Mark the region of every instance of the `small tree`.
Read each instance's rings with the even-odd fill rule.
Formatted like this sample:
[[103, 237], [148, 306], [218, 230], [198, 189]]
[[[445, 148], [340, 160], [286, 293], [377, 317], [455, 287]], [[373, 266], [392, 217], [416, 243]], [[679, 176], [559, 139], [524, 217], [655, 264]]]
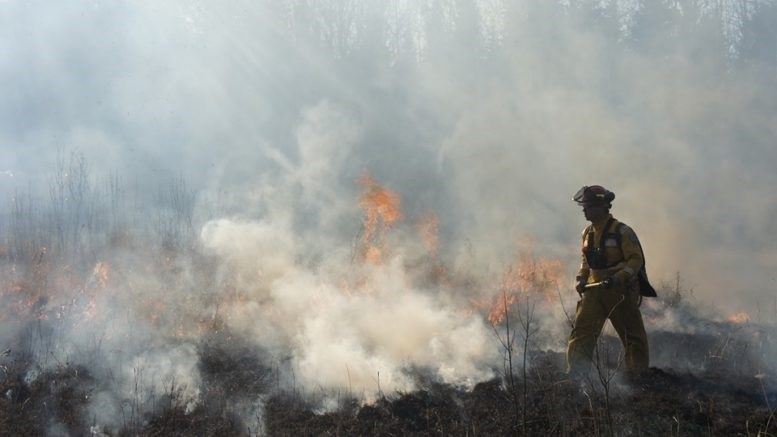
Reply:
[[[515, 295], [508, 296], [508, 290], [503, 287], [500, 301], [498, 307], [494, 308], [489, 316], [489, 321], [496, 337], [502, 346], [503, 352], [503, 362], [504, 376], [507, 382], [510, 398], [512, 402], [514, 417], [514, 425], [518, 423], [519, 417], [524, 416], [523, 424], [525, 429], [525, 403], [523, 414], [521, 414], [521, 410], [516, 393], [516, 384], [513, 363], [513, 357], [515, 349], [515, 341], [516, 333], [514, 328], [511, 328], [510, 321], [510, 309], [515, 301]], [[499, 332], [498, 325], [503, 322], [504, 326], [504, 336]]]
[[611, 404], [612, 382], [621, 369], [625, 358], [623, 352], [616, 353], [610, 343], [601, 334], [596, 342], [596, 346], [594, 350], [593, 364], [596, 381], [602, 390], [604, 405], [604, 412], [608, 430], [608, 435], [614, 436], [614, 423]]
[[[516, 425], [520, 419], [523, 433], [527, 434], [528, 416], [528, 382], [529, 352], [532, 339], [539, 329], [535, 318], [536, 303], [531, 293], [523, 293], [519, 296], [513, 291], [503, 287], [498, 306], [494, 308], [489, 316], [489, 320], [495, 335], [502, 346], [504, 358], [503, 362], [504, 374], [508, 387], [514, 411], [514, 418]], [[522, 362], [520, 396], [519, 402], [518, 387], [513, 360], [515, 354], [517, 337], [522, 341]], [[511, 325], [511, 311], [517, 316], [519, 332]], [[505, 327], [503, 335], [498, 327], [501, 323]], [[517, 303], [517, 308], [512, 307]]]

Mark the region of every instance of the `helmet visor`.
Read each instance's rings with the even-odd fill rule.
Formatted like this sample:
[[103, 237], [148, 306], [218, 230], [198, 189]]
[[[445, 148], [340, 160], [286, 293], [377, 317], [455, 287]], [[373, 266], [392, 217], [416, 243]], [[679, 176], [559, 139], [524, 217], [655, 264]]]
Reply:
[[578, 204], [594, 206], [595, 205], [608, 205], [615, 198], [614, 193], [611, 192], [598, 185], [592, 186], [584, 186], [577, 192], [573, 198]]
[[573, 200], [581, 205], [584, 201], [585, 193], [588, 188], [590, 187], [586, 186], [583, 186], [583, 187], [579, 189], [575, 195], [573, 196]]

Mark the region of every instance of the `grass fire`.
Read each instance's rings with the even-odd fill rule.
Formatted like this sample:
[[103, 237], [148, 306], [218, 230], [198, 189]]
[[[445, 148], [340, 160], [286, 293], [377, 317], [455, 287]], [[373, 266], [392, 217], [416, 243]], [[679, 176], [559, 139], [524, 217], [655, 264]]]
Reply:
[[[773, 31], [777, 1], [503, 1], [495, 0], [349, 1], [137, 2], [12, 0], [0, 4], [0, 77], [5, 85], [0, 111], [0, 435], [95, 436], [221, 435], [525, 435], [594, 436], [777, 435], [777, 245], [773, 243], [777, 154], [777, 40]], [[645, 334], [630, 332], [634, 313], [643, 320]], [[585, 326], [590, 348], [574, 349]], [[648, 344], [635, 359], [634, 345], [646, 335]], [[657, 296], [641, 293], [648, 276]], [[607, 314], [587, 324], [587, 316]]]

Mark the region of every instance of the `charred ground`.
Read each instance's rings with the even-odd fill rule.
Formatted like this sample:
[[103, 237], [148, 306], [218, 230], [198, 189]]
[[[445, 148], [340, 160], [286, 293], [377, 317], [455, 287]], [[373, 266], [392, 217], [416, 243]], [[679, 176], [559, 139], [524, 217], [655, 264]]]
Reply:
[[[407, 435], [772, 435], [777, 427], [774, 408], [777, 404], [774, 375], [758, 374], [746, 375], [723, 365], [697, 371], [653, 368], [640, 376], [627, 379], [617, 373], [609, 386], [610, 408], [605, 403], [603, 385], [594, 373], [585, 378], [572, 380], [563, 371], [563, 355], [547, 352], [535, 354], [525, 387], [527, 403], [523, 402], [523, 381], [519, 381], [515, 392], [500, 378], [479, 383], [469, 390], [429, 380], [419, 374], [419, 390], [406, 393], [385, 393], [375, 402], [364, 404], [352, 394], [342, 393], [334, 409], [322, 413], [317, 393], [277, 389], [273, 381], [273, 369], [257, 360], [255, 351], [209, 344], [200, 348], [200, 365], [204, 375], [202, 402], [190, 412], [178, 397], [175, 385], [158, 402], [152, 414], [140, 414], [129, 401], [125, 414], [126, 422], [115, 435]], [[55, 370], [37, 374], [22, 357], [12, 352], [2, 358], [0, 413], [0, 435], [109, 435], [89, 420], [85, 407], [88, 397], [99, 388], [86, 369], [64, 363]], [[262, 425], [257, 429], [246, 425], [238, 408], [240, 401], [249, 402], [259, 399], [264, 403]], [[672, 333], [661, 333], [655, 337], [671, 341]], [[612, 421], [612, 429], [608, 424], [608, 414]]]

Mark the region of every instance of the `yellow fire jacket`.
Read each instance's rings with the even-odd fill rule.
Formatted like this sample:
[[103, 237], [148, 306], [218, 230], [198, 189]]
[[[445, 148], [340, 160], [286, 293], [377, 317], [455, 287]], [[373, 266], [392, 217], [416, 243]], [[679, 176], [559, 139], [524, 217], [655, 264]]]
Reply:
[[[645, 264], [642, 250], [635, 232], [628, 226], [624, 224], [619, 226], [620, 222], [610, 215], [608, 220], [609, 224], [606, 229], [597, 229], [593, 224], [585, 228], [582, 234], [582, 260], [578, 276], [579, 280], [589, 283], [598, 282], [610, 277], [614, 278], [625, 288], [638, 290], [637, 275]], [[599, 251], [602, 240], [602, 233], [606, 233], [603, 241], [606, 266], [598, 266], [594, 268], [589, 265], [587, 253], [591, 251]], [[615, 232], [620, 233], [620, 238], [616, 237]]]

